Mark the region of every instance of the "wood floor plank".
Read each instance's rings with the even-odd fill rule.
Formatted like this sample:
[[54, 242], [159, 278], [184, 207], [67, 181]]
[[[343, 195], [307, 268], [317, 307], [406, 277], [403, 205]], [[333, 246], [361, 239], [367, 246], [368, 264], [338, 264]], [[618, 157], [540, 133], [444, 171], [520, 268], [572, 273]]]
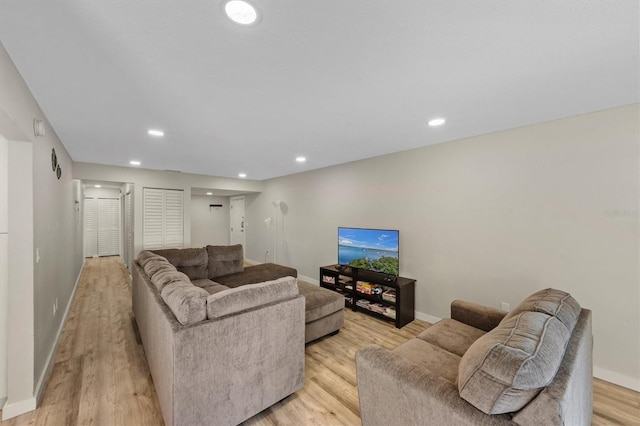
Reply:
[[[115, 426], [144, 425], [155, 426], [163, 423], [156, 393], [131, 312], [131, 291], [129, 275], [118, 256], [87, 260], [62, 334], [54, 364], [41, 405], [34, 411], [1, 423], [0, 426], [99, 425]], [[345, 310], [345, 325], [338, 334], [321, 339], [306, 346], [304, 388], [243, 423], [250, 426], [360, 425], [354, 360], [356, 351], [363, 346], [374, 343], [390, 349], [396, 347], [429, 327], [428, 323], [416, 320], [399, 330], [392, 323], [379, 320], [363, 314]], [[594, 383], [594, 412], [592, 426], [612, 425], [640, 426], [640, 393], [596, 379]]]

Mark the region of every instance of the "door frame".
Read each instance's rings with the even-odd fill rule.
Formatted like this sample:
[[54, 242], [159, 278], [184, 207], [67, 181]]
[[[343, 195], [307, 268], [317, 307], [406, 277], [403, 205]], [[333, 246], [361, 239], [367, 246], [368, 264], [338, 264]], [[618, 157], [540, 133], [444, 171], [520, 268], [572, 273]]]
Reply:
[[245, 196], [236, 196], [230, 197], [229, 220], [230, 220], [229, 225], [229, 240], [230, 244], [234, 244], [234, 240], [233, 235], [234, 233], [233, 228], [234, 206], [234, 202], [241, 201], [241, 216], [242, 242], [241, 242], [243, 249], [243, 257], [244, 253], [246, 244], [246, 223], [245, 200]]

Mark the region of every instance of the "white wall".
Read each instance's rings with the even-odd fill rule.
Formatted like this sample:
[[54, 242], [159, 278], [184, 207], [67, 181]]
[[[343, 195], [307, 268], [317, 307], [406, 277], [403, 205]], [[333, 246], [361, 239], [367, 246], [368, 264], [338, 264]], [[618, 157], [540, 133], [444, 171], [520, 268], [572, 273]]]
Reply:
[[[203, 247], [207, 245], [228, 245], [230, 238], [230, 202], [229, 197], [192, 195], [191, 198], [191, 247]], [[211, 208], [209, 204], [221, 204], [223, 207], [215, 207]]]
[[[22, 407], [21, 402], [33, 397], [41, 391], [57, 339], [63, 323], [63, 314], [69, 304], [81, 266], [82, 251], [75, 234], [78, 228], [79, 215], [74, 214], [76, 190], [72, 178], [72, 161], [4, 49], [0, 44], [0, 134], [20, 143], [29, 145], [30, 158], [11, 165], [32, 172], [31, 179], [17, 182], [14, 190], [22, 191], [20, 197], [9, 209], [23, 208], [27, 210], [15, 212], [16, 220], [29, 221], [33, 238], [24, 233], [20, 236], [27, 239], [31, 247], [40, 252], [40, 262], [33, 264], [34, 254], [30, 247], [28, 255], [20, 261], [31, 265], [20, 273], [20, 281], [10, 281], [10, 300], [17, 302], [12, 306], [19, 318], [10, 319], [9, 341], [9, 398], [7, 404], [13, 407]], [[31, 348], [13, 347], [11, 341], [14, 326], [28, 333], [21, 338], [31, 339]], [[33, 118], [42, 119], [46, 128], [46, 136], [36, 138], [33, 134]], [[62, 169], [62, 177], [58, 179], [51, 166], [51, 150], [56, 149], [58, 161]], [[23, 373], [26, 368], [31, 372], [20, 379], [20, 385], [12, 386], [11, 374]], [[53, 315], [53, 304], [57, 298], [59, 309], [57, 314]], [[10, 263], [10, 276], [16, 267]], [[16, 412], [20, 410], [10, 408], [7, 412]], [[8, 415], [5, 408], [3, 416]], [[24, 205], [28, 201], [33, 204]]]
[[34, 242], [33, 155], [33, 143], [9, 141], [9, 149], [8, 234], [8, 266], [8, 303], [9, 309], [8, 314], [7, 359], [8, 367], [7, 384], [8, 398], [2, 413], [4, 420], [35, 408], [36, 400], [34, 392], [35, 382], [34, 362], [35, 358], [34, 339], [34, 332], [37, 316], [34, 311], [34, 298], [35, 294], [34, 279]]
[[8, 141], [0, 134], [0, 407], [4, 406], [7, 398], [7, 343], [8, 319], [8, 219]]
[[84, 198], [120, 198], [120, 188], [105, 188], [86, 187], [84, 190]]
[[595, 375], [640, 391], [640, 380], [639, 159], [638, 105], [634, 105], [432, 146], [265, 181], [262, 194], [247, 196], [247, 219], [254, 227], [247, 232], [247, 257], [261, 260], [273, 244], [273, 230], [264, 226], [264, 218], [275, 215], [270, 200], [283, 200], [282, 210], [278, 211], [278, 262], [296, 267], [301, 275], [317, 279], [319, 266], [337, 262], [337, 226], [344, 226], [400, 229], [400, 274], [417, 279], [416, 308], [424, 318], [447, 317], [452, 299], [466, 299], [498, 308], [503, 301], [515, 307], [527, 294], [551, 286], [569, 291], [583, 306], [593, 310]]
[[[251, 192], [258, 192], [262, 190], [262, 182], [244, 179], [233, 179], [176, 172], [160, 171], [130, 167], [122, 167], [76, 162], [74, 166], [74, 179], [111, 182], [129, 182], [134, 184], [135, 236], [135, 243], [134, 258], [142, 247], [142, 216], [143, 212], [142, 205], [143, 199], [142, 192], [145, 187], [156, 188], [183, 190], [185, 200], [191, 200], [191, 188], [206, 188], [222, 190], [239, 194]], [[184, 247], [191, 247], [191, 203], [185, 201], [184, 208]]]

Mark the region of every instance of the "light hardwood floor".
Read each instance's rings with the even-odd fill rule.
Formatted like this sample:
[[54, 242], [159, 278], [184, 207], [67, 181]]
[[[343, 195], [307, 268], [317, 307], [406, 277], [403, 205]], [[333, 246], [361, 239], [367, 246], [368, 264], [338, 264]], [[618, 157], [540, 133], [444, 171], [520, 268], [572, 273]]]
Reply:
[[[34, 411], [0, 424], [4, 426], [36, 425], [162, 425], [163, 421], [143, 351], [136, 334], [131, 309], [130, 283], [128, 273], [117, 257], [87, 260], [60, 343], [52, 372], [40, 407]], [[395, 347], [429, 327], [428, 323], [417, 320], [399, 330], [389, 324], [362, 314], [345, 311], [345, 326], [338, 334], [307, 345], [305, 383], [303, 389], [245, 422], [246, 425], [360, 425], [354, 359], [356, 349], [370, 343], [376, 343], [389, 348]], [[640, 394], [596, 379], [594, 383], [594, 425], [640, 425]]]

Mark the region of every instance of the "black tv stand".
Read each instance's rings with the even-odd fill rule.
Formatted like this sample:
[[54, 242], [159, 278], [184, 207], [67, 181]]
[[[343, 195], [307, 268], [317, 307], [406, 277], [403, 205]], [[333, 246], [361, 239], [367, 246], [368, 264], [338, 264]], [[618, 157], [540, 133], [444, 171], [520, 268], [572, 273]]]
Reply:
[[342, 265], [328, 265], [320, 268], [320, 286], [341, 293], [345, 298], [345, 306], [349, 307], [354, 311], [359, 311], [387, 321], [393, 321], [396, 327], [400, 328], [414, 320], [415, 316], [415, 279], [408, 278], [354, 268]]

